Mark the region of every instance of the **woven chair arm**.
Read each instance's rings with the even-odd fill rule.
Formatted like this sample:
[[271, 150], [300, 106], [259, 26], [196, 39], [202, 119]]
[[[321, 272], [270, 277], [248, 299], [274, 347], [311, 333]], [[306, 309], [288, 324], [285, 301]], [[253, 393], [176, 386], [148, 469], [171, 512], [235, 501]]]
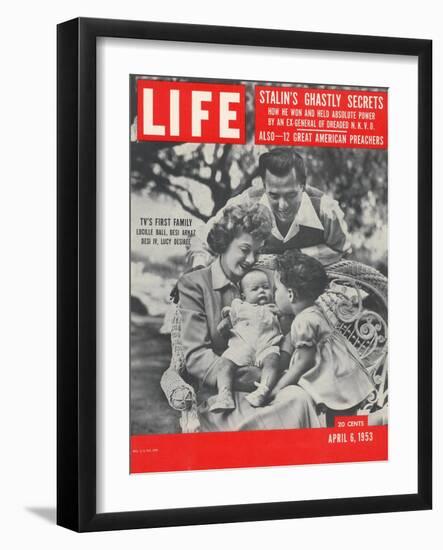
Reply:
[[196, 402], [196, 395], [193, 387], [185, 382], [178, 372], [174, 368], [170, 367], [163, 373], [160, 383], [162, 389], [171, 407], [176, 410], [181, 411], [190, 410]]

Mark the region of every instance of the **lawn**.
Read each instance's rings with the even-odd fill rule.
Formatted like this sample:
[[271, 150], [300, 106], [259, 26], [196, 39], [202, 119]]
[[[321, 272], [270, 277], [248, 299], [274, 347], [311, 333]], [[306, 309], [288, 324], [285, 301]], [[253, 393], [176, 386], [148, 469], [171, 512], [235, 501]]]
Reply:
[[159, 329], [162, 323], [162, 317], [150, 317], [142, 324], [131, 324], [131, 387], [130, 403], [131, 407], [131, 435], [159, 433], [180, 433], [178, 413], [170, 407], [160, 387], [160, 378], [169, 365], [171, 355], [170, 336], [159, 334]]

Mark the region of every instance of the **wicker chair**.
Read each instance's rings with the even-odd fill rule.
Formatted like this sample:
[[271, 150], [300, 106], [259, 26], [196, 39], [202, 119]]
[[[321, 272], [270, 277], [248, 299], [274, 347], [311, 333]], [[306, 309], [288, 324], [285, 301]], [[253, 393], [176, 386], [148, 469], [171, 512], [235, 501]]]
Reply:
[[[370, 414], [387, 407], [388, 397], [387, 354], [387, 278], [375, 269], [360, 263], [348, 260], [343, 260], [327, 268], [327, 274], [330, 282], [327, 290], [316, 302], [323, 310], [330, 323], [344, 336], [357, 353], [374, 383], [375, 390], [360, 407], [358, 414]], [[181, 339], [181, 320], [180, 311], [177, 306], [172, 324], [171, 334], [172, 354], [170, 366], [164, 373], [161, 380], [161, 386], [171, 407], [181, 412], [180, 425], [183, 433], [196, 432], [200, 430], [196, 390], [184, 380], [185, 367], [184, 354]], [[271, 269], [275, 268], [276, 257], [272, 255], [261, 255], [257, 264]]]

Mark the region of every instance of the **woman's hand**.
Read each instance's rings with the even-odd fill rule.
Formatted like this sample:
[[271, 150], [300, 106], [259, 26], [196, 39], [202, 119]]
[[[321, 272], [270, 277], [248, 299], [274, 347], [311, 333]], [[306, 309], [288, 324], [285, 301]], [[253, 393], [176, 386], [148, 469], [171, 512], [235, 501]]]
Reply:
[[223, 337], [227, 339], [230, 337], [230, 333], [232, 329], [232, 325], [231, 321], [229, 317], [226, 317], [221, 320], [217, 326], [218, 331]]

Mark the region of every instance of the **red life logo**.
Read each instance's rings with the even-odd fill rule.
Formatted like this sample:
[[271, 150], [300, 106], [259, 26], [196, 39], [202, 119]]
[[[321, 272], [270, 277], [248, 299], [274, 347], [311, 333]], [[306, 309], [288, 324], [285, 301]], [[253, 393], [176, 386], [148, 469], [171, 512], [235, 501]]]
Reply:
[[183, 82], [155, 81], [140, 79], [137, 83], [137, 140], [142, 141], [162, 141], [222, 143], [245, 143], [245, 88], [241, 85], [218, 84], [195, 82]]

